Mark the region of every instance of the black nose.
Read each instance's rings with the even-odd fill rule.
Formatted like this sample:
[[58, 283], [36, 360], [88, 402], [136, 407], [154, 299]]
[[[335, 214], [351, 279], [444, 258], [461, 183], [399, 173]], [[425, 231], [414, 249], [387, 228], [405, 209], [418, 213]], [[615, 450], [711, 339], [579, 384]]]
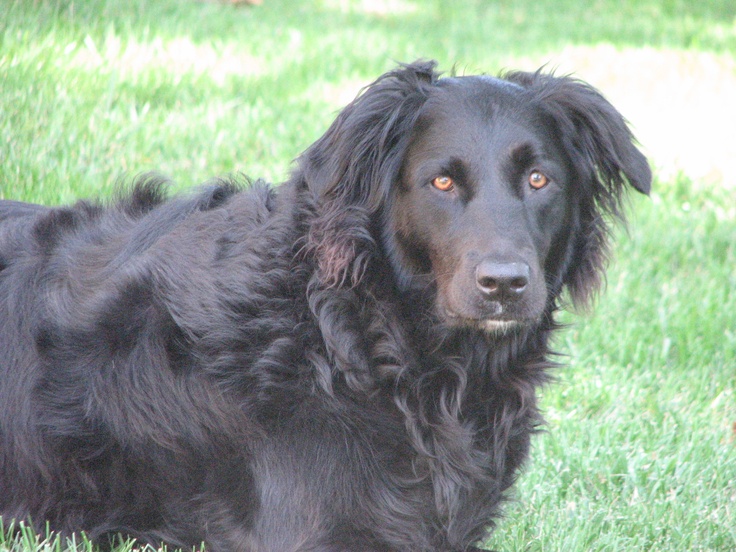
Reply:
[[496, 262], [489, 260], [484, 260], [476, 267], [476, 280], [478, 288], [489, 298], [497, 298], [506, 297], [511, 298], [521, 295], [529, 284], [530, 272], [529, 266], [525, 263], [521, 262]]

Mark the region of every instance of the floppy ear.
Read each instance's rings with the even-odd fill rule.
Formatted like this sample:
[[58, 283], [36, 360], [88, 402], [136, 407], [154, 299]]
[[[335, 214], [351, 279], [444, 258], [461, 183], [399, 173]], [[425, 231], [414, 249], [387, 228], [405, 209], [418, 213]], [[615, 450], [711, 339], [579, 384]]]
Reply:
[[512, 73], [506, 77], [533, 92], [536, 98], [555, 121], [561, 142], [570, 158], [577, 176], [573, 199], [579, 205], [575, 222], [580, 231], [571, 233], [578, 242], [571, 243], [567, 271], [563, 279], [576, 306], [583, 306], [600, 286], [604, 266], [606, 261], [609, 233], [608, 219], [612, 217], [623, 221], [622, 205], [627, 183], [641, 193], [649, 194], [652, 176], [647, 160], [635, 145], [635, 140], [622, 115], [596, 90], [588, 84], [569, 77], [558, 77], [537, 73]]
[[372, 217], [383, 205], [391, 185], [397, 177], [406, 147], [419, 110], [439, 76], [434, 70], [436, 63], [419, 61], [399, 68], [385, 74], [370, 85], [342, 111], [324, 135], [305, 151], [298, 161], [301, 174], [313, 197], [317, 216], [311, 225], [308, 247], [316, 254], [323, 284], [338, 286], [346, 282], [357, 283], [374, 243], [368, 227]]

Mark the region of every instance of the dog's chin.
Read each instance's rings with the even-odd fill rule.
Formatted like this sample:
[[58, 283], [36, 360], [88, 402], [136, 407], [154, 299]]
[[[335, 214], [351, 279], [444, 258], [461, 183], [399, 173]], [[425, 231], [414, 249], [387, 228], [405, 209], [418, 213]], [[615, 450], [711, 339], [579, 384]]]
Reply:
[[523, 327], [527, 325], [527, 323], [516, 320], [481, 320], [476, 322], [476, 327], [481, 330], [490, 335], [505, 335]]
[[447, 325], [451, 327], [474, 329], [492, 336], [503, 336], [518, 330], [529, 325], [529, 321], [525, 320], [509, 319], [479, 318], [465, 317], [446, 311], [445, 318]]

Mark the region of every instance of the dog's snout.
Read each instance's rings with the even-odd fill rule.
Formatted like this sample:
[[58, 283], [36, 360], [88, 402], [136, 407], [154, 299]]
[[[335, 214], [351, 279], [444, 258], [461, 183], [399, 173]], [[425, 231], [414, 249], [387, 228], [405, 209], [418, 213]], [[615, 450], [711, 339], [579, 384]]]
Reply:
[[529, 284], [530, 278], [530, 270], [528, 264], [521, 262], [497, 262], [489, 260], [484, 260], [476, 267], [476, 282], [479, 289], [487, 296], [491, 298], [508, 297], [520, 296], [525, 290]]

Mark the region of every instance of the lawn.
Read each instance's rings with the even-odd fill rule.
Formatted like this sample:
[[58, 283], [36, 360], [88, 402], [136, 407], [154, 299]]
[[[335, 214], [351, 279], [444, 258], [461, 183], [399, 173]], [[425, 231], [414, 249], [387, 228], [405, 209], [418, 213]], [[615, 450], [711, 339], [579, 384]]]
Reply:
[[[155, 169], [170, 176], [181, 190], [218, 175], [240, 172], [278, 182], [287, 176], [291, 160], [324, 131], [336, 112], [366, 84], [399, 61], [435, 57], [447, 71], [495, 73], [506, 68], [533, 69], [544, 64], [593, 82], [628, 116], [656, 171], [652, 198], [631, 197], [629, 229], [618, 229], [606, 290], [591, 313], [566, 313], [567, 328], [556, 339], [566, 362], [542, 397], [549, 426], [535, 440], [533, 457], [487, 547], [505, 551], [736, 550], [736, 170], [736, 4], [731, 0], [598, 0], [591, 2], [540, 0], [354, 0], [264, 0], [260, 7], [209, 0], [56, 0], [0, 0], [0, 197], [56, 204], [88, 196], [106, 196], [137, 174]], [[0, 538], [0, 550], [35, 551], [92, 550], [82, 537], [70, 544], [24, 532]]]

